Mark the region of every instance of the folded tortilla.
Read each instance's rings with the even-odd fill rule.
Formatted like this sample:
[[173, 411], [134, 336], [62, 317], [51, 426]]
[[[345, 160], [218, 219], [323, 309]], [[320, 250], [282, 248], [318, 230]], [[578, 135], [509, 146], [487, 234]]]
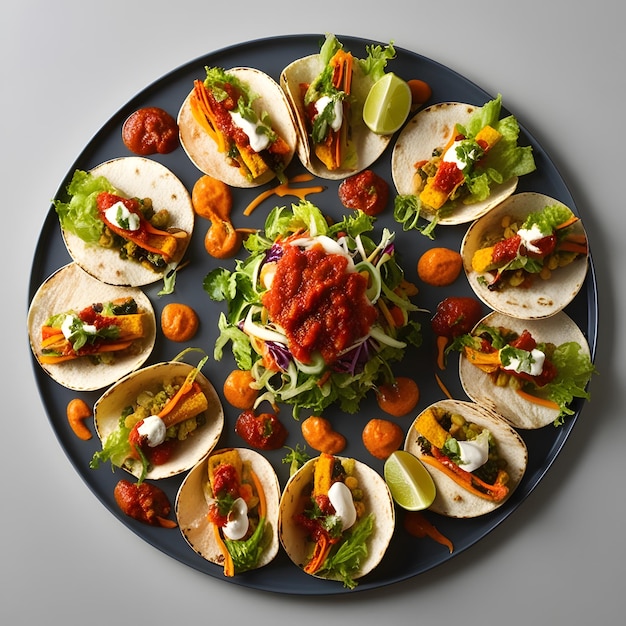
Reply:
[[[76, 263], [70, 263], [56, 271], [44, 281], [33, 297], [28, 311], [27, 322], [30, 345], [35, 357], [44, 371], [54, 380], [66, 388], [81, 391], [90, 391], [104, 388], [143, 365], [150, 355], [154, 346], [156, 335], [155, 312], [149, 299], [139, 288], [123, 287], [102, 283], [86, 272]], [[41, 329], [50, 316], [70, 311], [79, 311], [95, 303], [107, 302], [126, 297], [132, 297], [144, 315], [142, 322], [144, 334], [142, 338], [134, 341], [132, 347], [117, 355], [112, 363], [96, 363], [86, 356], [59, 363], [44, 363], [41, 359]]]
[[[555, 409], [524, 399], [510, 387], [501, 387], [494, 384], [488, 374], [470, 362], [462, 355], [459, 360], [459, 371], [460, 381], [467, 395], [475, 402], [493, 411], [504, 418], [514, 427], [520, 429], [536, 429], [553, 423], [558, 416], [559, 410]], [[576, 323], [562, 310], [549, 318], [533, 320], [524, 320], [508, 316], [498, 312], [489, 313], [477, 324], [484, 324], [491, 327], [503, 327], [521, 334], [526, 328], [538, 343], [544, 342], [559, 345], [568, 342], [575, 342], [579, 344], [583, 353], [589, 355], [590, 351], [588, 343], [583, 333]]]
[[[120, 417], [127, 406], [134, 405], [139, 394], [143, 391], [156, 389], [164, 381], [179, 377], [185, 379], [194, 367], [184, 362], [173, 361], [158, 363], [129, 374], [107, 390], [94, 404], [94, 421], [97, 434], [102, 442], [117, 429]], [[194, 431], [184, 440], [180, 442], [171, 458], [165, 463], [154, 467], [146, 474], [146, 479], [158, 480], [179, 474], [191, 468], [214, 449], [221, 435], [224, 422], [223, 408], [216, 390], [200, 371], [195, 378], [208, 402], [198, 404], [197, 407], [204, 408], [205, 422]], [[123, 468], [130, 473], [138, 477], [140, 473], [139, 462], [135, 468]]]
[[[461, 248], [464, 270], [470, 285], [477, 296], [487, 305], [494, 310], [510, 316], [525, 319], [539, 319], [551, 316], [565, 308], [579, 292], [585, 280], [588, 269], [588, 257], [580, 258], [566, 266], [555, 269], [549, 279], [544, 280], [537, 276], [530, 287], [505, 287], [500, 290], [489, 290], [487, 284], [493, 280], [493, 276], [487, 272], [476, 272], [472, 266], [473, 254], [484, 245], [485, 236], [490, 232], [499, 232], [503, 217], [510, 216], [519, 223], [523, 222], [530, 213], [538, 212], [547, 206], [564, 204], [544, 194], [527, 192], [512, 195], [488, 213], [470, 225], [462, 241]], [[586, 234], [582, 223], [579, 221], [570, 228], [577, 234]]]
[[[203, 558], [213, 563], [223, 566], [224, 561], [222, 552], [214, 533], [213, 525], [207, 517], [209, 507], [206, 497], [211, 460], [222, 454], [227, 454], [232, 449], [221, 449], [215, 451], [206, 458], [202, 459], [188, 474], [181, 485], [177, 494], [175, 507], [179, 528], [184, 538], [193, 550]], [[236, 448], [241, 463], [249, 463], [263, 487], [266, 503], [266, 545], [255, 568], [264, 567], [276, 557], [279, 548], [278, 529], [280, 488], [277, 476], [270, 462], [258, 452], [245, 448]]]
[[[418, 416], [409, 429], [405, 440], [404, 449], [422, 461], [435, 482], [436, 496], [429, 510], [450, 517], [463, 518], [475, 517], [489, 513], [503, 505], [510, 497], [519, 484], [526, 470], [528, 455], [525, 443], [516, 431], [504, 420], [483, 407], [473, 403], [454, 400], [441, 400], [428, 407]], [[420, 420], [425, 414], [434, 409], [462, 415], [467, 422], [471, 422], [489, 430], [496, 442], [499, 456], [507, 463], [505, 469], [508, 474], [508, 495], [497, 502], [476, 495], [466, 489], [438, 468], [424, 461], [425, 455], [418, 441], [419, 435], [427, 435], [430, 441], [433, 434], [420, 431], [420, 426], [424, 431], [429, 420]]]
[[330, 171], [320, 159], [316, 157], [312, 149], [300, 85], [312, 83], [324, 68], [320, 54], [313, 54], [294, 61], [284, 68], [280, 76], [280, 85], [287, 95], [296, 119], [300, 139], [298, 145], [298, 157], [305, 168], [318, 177], [333, 180], [340, 180], [366, 169], [380, 157], [391, 141], [391, 135], [378, 135], [369, 130], [363, 121], [362, 116], [363, 105], [374, 82], [370, 77], [364, 74], [358, 63], [353, 63], [353, 74], [351, 89], [350, 139], [357, 156], [357, 163]]
[[[233, 187], [242, 188], [251, 188], [260, 186], [275, 178], [275, 173], [269, 170], [252, 181], [242, 175], [238, 168], [229, 163], [225, 154], [219, 151], [217, 143], [195, 120], [190, 105], [192, 90], [185, 99], [179, 111], [178, 121], [181, 144], [189, 158], [199, 170]], [[270, 76], [254, 68], [238, 67], [227, 70], [250, 88], [250, 92], [259, 96], [251, 103], [258, 115], [265, 111], [269, 114], [272, 127], [278, 135], [286, 141], [291, 150], [285, 157], [285, 167], [289, 164], [295, 153], [298, 140], [295, 123], [289, 104], [281, 88]]]
[[[368, 541], [368, 555], [363, 559], [359, 571], [352, 575], [354, 579], [361, 578], [373, 570], [383, 559], [395, 529], [395, 510], [391, 494], [383, 478], [372, 468], [360, 461], [355, 460], [354, 476], [357, 478], [360, 488], [364, 491], [365, 515], [372, 513], [374, 517], [374, 530]], [[304, 506], [309, 503], [317, 457], [306, 462], [296, 473], [292, 475], [284, 488], [280, 503], [279, 537], [282, 544], [289, 557], [298, 567], [303, 568], [306, 564], [312, 545], [308, 540], [306, 530], [292, 521], [295, 514], [301, 513]], [[326, 578], [326, 576], [319, 574], [312, 574], [317, 578]], [[343, 460], [342, 457], [335, 456], [336, 460]]]
[[[415, 195], [414, 177], [417, 173], [413, 164], [431, 159], [434, 148], [442, 148], [448, 143], [456, 124], [465, 125], [479, 107], [457, 102], [446, 102], [433, 105], [422, 110], [409, 120], [399, 135], [392, 151], [391, 166], [393, 182], [399, 195]], [[455, 225], [470, 222], [484, 215], [514, 192], [519, 181], [516, 176], [491, 188], [491, 193], [486, 200], [470, 204], [458, 203], [450, 215], [437, 217], [437, 223], [443, 225]], [[419, 215], [430, 222], [435, 218], [435, 214], [424, 210]]]
[[166, 209], [170, 215], [169, 229], [173, 231], [184, 231], [177, 239], [179, 243], [168, 269], [160, 272], [146, 267], [135, 261], [121, 258], [117, 249], [101, 247], [95, 244], [89, 244], [73, 233], [63, 230], [62, 234], [70, 256], [87, 272], [99, 280], [112, 285], [141, 286], [150, 284], [162, 279], [166, 273], [180, 262], [190, 242], [194, 224], [194, 213], [190, 194], [181, 181], [167, 168], [158, 162], [142, 157], [121, 157], [103, 163], [90, 170], [94, 176], [104, 176], [117, 189], [127, 197], [151, 198], [155, 211]]

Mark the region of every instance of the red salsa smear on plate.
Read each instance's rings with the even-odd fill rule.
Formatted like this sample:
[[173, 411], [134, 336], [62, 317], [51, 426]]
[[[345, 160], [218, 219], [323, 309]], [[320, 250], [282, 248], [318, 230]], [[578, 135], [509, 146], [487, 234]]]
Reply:
[[340, 254], [327, 254], [322, 247], [317, 245], [305, 250], [289, 245], [284, 248], [283, 256], [277, 261], [276, 271], [270, 289], [261, 297], [271, 319], [285, 331], [293, 357], [303, 363], [310, 363], [314, 353], [319, 352], [327, 365], [335, 362], [342, 351], [350, 347], [359, 339], [366, 336], [377, 316], [376, 308], [366, 299], [367, 278], [358, 273], [347, 271], [348, 259]]
[[144, 156], [157, 153], [166, 154], [175, 150], [179, 144], [178, 126], [176, 120], [166, 111], [158, 107], [147, 107], [138, 110], [131, 114], [124, 123], [122, 130], [122, 138], [125, 145], [131, 152]]

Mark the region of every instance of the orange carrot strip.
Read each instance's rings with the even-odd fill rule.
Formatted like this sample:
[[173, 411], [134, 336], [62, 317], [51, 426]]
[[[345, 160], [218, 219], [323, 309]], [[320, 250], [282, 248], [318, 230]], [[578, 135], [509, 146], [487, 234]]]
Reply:
[[436, 340], [437, 350], [437, 365], [440, 370], [444, 370], [446, 368], [445, 357], [445, 349], [448, 343], [448, 338], [444, 336], [437, 336]]
[[290, 187], [290, 183], [307, 181], [312, 179], [312, 175], [301, 174], [271, 189], [266, 190], [262, 192], [254, 199], [250, 202], [243, 212], [244, 216], [249, 216], [262, 202], [273, 195], [281, 197], [288, 195], [292, 195], [304, 200], [307, 195], [313, 193], [320, 193], [326, 189], [322, 186], [316, 186], [301, 188]]
[[517, 389], [516, 392], [518, 395], [524, 399], [544, 407], [560, 411], [560, 406], [556, 403], [550, 400], [538, 397], [526, 392], [521, 389]]
[[329, 553], [332, 545], [327, 536], [323, 534], [316, 543], [313, 555], [311, 559], [304, 568], [304, 571], [309, 574], [313, 574], [321, 568]]
[[259, 517], [266, 517], [267, 513], [267, 506], [266, 499], [262, 483], [261, 482], [255, 472], [251, 468], [250, 472], [259, 500], [258, 509], [259, 513]]
[[562, 223], [555, 227], [558, 230], [568, 227], [581, 219], [574, 215], [572, 215], [572, 216]]
[[194, 369], [187, 377], [175, 395], [167, 402], [158, 415], [162, 418], [172, 411], [173, 409], [183, 396], [192, 391], [194, 384], [194, 380], [197, 372]]
[[[508, 493], [508, 488], [505, 484], [497, 482], [492, 485], [488, 484], [469, 473], [454, 465], [439, 453], [442, 460], [426, 455], [420, 458], [422, 461], [438, 469], [458, 484], [466, 489], [471, 493], [487, 500], [498, 502], [502, 500]], [[438, 450], [434, 446], [430, 449], [437, 455]]]
[[224, 558], [224, 575], [228, 577], [233, 577], [235, 572], [234, 571], [234, 563], [232, 558], [221, 535], [220, 529], [217, 525], [213, 524], [214, 536], [220, 550]]
[[586, 245], [564, 239], [558, 246], [558, 252], [571, 252], [583, 255], [587, 255], [588, 249]]
[[[65, 355], [40, 355], [39, 359], [42, 363], [51, 364], [55, 364], [86, 356], [86, 355], [69, 354]], [[102, 344], [95, 354], [106, 352], [111, 352], [124, 350], [132, 344], [132, 340], [106, 344]]]

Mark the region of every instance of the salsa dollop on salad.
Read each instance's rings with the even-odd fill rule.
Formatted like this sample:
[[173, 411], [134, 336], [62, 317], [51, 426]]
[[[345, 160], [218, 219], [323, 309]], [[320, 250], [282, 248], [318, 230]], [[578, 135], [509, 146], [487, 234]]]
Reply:
[[298, 418], [302, 407], [318, 413], [337, 402], [344, 412], [355, 413], [366, 393], [376, 385], [394, 380], [389, 362], [401, 360], [408, 344], [419, 346], [421, 342], [421, 325], [409, 316], [419, 308], [409, 299], [418, 291], [405, 278], [395, 254], [393, 233], [384, 228], [378, 243], [369, 235], [375, 220], [360, 210], [331, 225], [319, 208], [304, 200], [289, 207], [275, 207], [268, 216], [264, 230], [250, 235], [244, 245], [250, 256], [244, 260], [237, 260], [235, 270], [216, 268], [204, 279], [204, 289], [214, 301], [227, 301], [228, 311], [221, 314], [218, 324], [220, 332], [214, 350], [215, 360], [221, 360], [225, 345], [230, 341], [238, 368], [252, 372], [252, 385], [260, 391], [255, 406], [266, 400], [275, 406], [279, 401], [293, 405], [294, 418]]

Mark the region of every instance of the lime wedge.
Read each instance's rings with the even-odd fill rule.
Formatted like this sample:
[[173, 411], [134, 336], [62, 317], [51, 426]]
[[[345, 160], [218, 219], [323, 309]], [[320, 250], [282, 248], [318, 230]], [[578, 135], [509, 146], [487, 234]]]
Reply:
[[434, 500], [436, 493], [435, 485], [429, 472], [417, 457], [410, 453], [402, 450], [398, 450], [391, 454], [384, 463], [384, 477], [394, 500], [401, 507], [410, 511], [418, 511], [428, 508]]
[[363, 119], [368, 128], [374, 133], [382, 135], [392, 134], [398, 130], [406, 120], [410, 111], [412, 100], [411, 90], [408, 83], [390, 71], [376, 81], [370, 90], [364, 104], [363, 113]]

